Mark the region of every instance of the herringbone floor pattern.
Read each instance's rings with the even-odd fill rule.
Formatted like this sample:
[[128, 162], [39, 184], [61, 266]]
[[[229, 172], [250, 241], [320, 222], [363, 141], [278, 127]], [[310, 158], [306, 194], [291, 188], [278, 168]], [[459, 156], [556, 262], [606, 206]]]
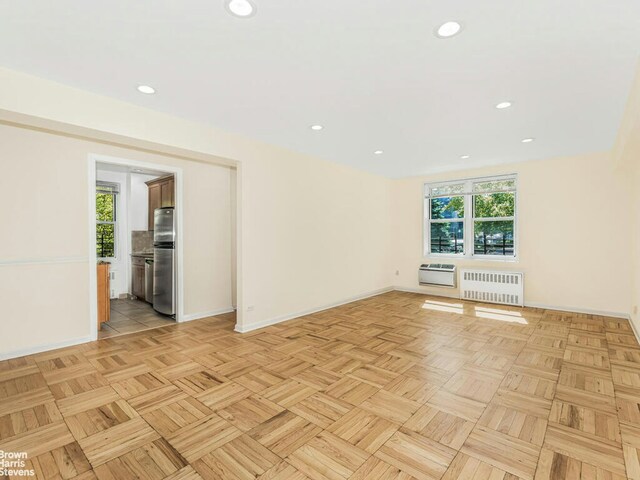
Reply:
[[243, 335], [233, 332], [233, 315], [174, 325], [0, 363], [0, 451], [27, 451], [27, 465], [42, 479], [115, 480], [138, 479], [261, 479], [265, 480], [418, 479], [558, 479], [599, 480], [640, 479], [640, 348], [627, 321], [590, 315], [503, 307], [392, 292]]

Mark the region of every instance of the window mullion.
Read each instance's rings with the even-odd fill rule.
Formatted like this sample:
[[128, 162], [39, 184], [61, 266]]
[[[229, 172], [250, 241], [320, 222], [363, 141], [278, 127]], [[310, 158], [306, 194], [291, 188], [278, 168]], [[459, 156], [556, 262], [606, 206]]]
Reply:
[[479, 222], [503, 221], [514, 221], [515, 217], [511, 216], [513, 217], [486, 217], [474, 218], [474, 221]]
[[[472, 259], [475, 255], [475, 224], [478, 223], [478, 229], [486, 233], [485, 242], [492, 250], [500, 235], [506, 236], [511, 228], [513, 229], [511, 233], [513, 254], [515, 258], [518, 240], [517, 183], [517, 175], [502, 175], [498, 176], [466, 179], [459, 181], [442, 182], [431, 184], [425, 184], [426, 201], [424, 205], [427, 211], [423, 218], [427, 220], [424, 225], [425, 233], [424, 238], [428, 239], [425, 250], [427, 254], [442, 255], [431, 251], [433, 240], [431, 236], [433, 227], [437, 232], [445, 230], [445, 226], [459, 222], [463, 223], [462, 232], [464, 236], [462, 258]], [[512, 193], [515, 200], [513, 208], [514, 212], [512, 216], [475, 218], [474, 204], [479, 195], [491, 195], [495, 193]], [[464, 215], [460, 218], [431, 218], [431, 201], [435, 198], [459, 197], [463, 196]], [[510, 181], [512, 184], [480, 185], [477, 192], [473, 191], [475, 183], [487, 183], [492, 181], [501, 182]], [[489, 222], [505, 222], [497, 225], [489, 225]], [[494, 256], [488, 253], [479, 257], [485, 256], [489, 257]], [[453, 228], [446, 227], [447, 232]], [[500, 256], [508, 254], [502, 252]], [[505, 202], [501, 198], [499, 202]], [[508, 190], [503, 187], [509, 186]]]
[[[473, 218], [474, 214], [473, 209], [473, 194], [467, 193], [465, 197], [464, 233], [465, 237], [464, 248], [465, 249], [464, 256], [469, 257], [473, 254]], [[472, 182], [468, 181], [464, 187], [467, 192], [471, 192]]]
[[458, 218], [448, 218], [444, 219], [434, 219], [430, 220], [430, 223], [448, 223], [459, 222], [464, 219]]
[[118, 235], [119, 205], [118, 198], [119, 184], [103, 184], [109, 186], [109, 191], [100, 190], [100, 183], [98, 182], [96, 190], [96, 204], [99, 196], [104, 201], [108, 196], [111, 209], [111, 215], [102, 215], [113, 219], [111, 220], [101, 220], [96, 218], [96, 227], [107, 226], [111, 226], [111, 228], [102, 230], [101, 234], [103, 239], [105, 236], [112, 241], [108, 241], [101, 246], [97, 244], [100, 232], [97, 232], [96, 241], [99, 258], [117, 258], [117, 252], [119, 249]]

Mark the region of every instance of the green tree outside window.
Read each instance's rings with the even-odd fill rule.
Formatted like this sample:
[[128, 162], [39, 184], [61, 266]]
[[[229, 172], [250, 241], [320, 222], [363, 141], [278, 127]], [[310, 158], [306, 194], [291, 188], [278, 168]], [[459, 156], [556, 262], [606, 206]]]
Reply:
[[116, 243], [116, 193], [106, 193], [96, 192], [96, 245], [98, 258], [111, 258], [115, 257]]

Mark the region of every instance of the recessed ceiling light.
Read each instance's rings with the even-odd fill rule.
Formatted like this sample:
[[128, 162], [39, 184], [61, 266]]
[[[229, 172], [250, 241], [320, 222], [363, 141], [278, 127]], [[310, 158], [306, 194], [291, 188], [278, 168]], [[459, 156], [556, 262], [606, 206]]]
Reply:
[[508, 101], [503, 101], [505, 102], [498, 103], [496, 106], [497, 109], [504, 109], [508, 108], [512, 106], [512, 102]]
[[375, 155], [380, 155], [384, 153], [383, 150], [377, 150], [375, 151], [374, 152]]
[[521, 141], [523, 143], [530, 143], [534, 141], [536, 139], [532, 138], [526, 138]]
[[459, 33], [462, 29], [462, 25], [458, 22], [454, 21], [450, 21], [445, 23], [438, 27], [435, 33], [437, 37], [442, 38], [448, 38], [454, 36]]
[[470, 157], [470, 155], [463, 155], [459, 158], [464, 159], [469, 159]]
[[257, 10], [257, 9], [253, 2], [249, 0], [225, 0], [225, 7], [229, 13], [237, 17], [244, 18], [248, 18], [254, 16]]
[[312, 125], [310, 128], [315, 131], [319, 131], [323, 129], [324, 127], [321, 125]]
[[145, 94], [153, 94], [157, 91], [154, 88], [148, 85], [139, 85], [137, 88], [138, 91]]

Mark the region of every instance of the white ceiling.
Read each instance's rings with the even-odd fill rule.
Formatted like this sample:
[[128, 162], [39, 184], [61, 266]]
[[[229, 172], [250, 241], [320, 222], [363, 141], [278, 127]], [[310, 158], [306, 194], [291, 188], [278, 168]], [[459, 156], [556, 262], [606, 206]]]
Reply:
[[[222, 128], [275, 144], [392, 177], [397, 177], [464, 167], [607, 150], [613, 145], [640, 51], [640, 1], [636, 0], [255, 0], [259, 14], [247, 20], [229, 16], [220, 0], [19, 0], [0, 1], [0, 65]], [[462, 34], [446, 40], [435, 38], [433, 29], [452, 18], [465, 24]], [[146, 97], [135, 90], [138, 83], [155, 86], [158, 94]], [[496, 111], [494, 104], [512, 99], [514, 107]], [[310, 124], [324, 124], [322, 132], [310, 131]], [[524, 137], [536, 137], [535, 143], [521, 144]]]

